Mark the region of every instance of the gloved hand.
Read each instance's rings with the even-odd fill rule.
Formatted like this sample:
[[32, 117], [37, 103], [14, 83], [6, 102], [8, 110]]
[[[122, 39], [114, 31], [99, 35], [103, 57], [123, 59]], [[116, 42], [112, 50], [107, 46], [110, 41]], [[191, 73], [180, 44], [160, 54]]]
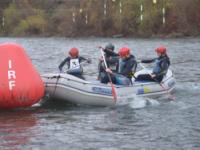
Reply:
[[109, 67], [108, 69], [107, 67], [106, 72], [112, 74], [113, 73], [111, 69]]

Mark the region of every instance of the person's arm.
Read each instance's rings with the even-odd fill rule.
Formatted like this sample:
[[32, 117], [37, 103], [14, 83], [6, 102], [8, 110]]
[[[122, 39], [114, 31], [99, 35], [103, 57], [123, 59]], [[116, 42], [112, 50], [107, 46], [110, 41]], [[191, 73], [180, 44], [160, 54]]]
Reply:
[[166, 59], [162, 61], [159, 66], [160, 66], [160, 71], [158, 72], [155, 71], [152, 73], [156, 75], [154, 76], [157, 76], [164, 75], [167, 71], [169, 67], [170, 63], [169, 60]]
[[141, 60], [141, 63], [151, 63], [155, 61], [157, 59], [155, 58], [153, 59], [151, 59]]
[[62, 69], [66, 62], [69, 61], [69, 57], [66, 58], [61, 62], [59, 66], [59, 70], [62, 71]]
[[80, 63], [86, 61], [88, 62], [86, 63], [91, 63], [91, 59], [82, 57], [81, 55], [79, 58], [80, 59]]
[[[107, 58], [104, 59], [106, 59], [106, 63], [109, 64], [114, 64], [114, 63], [118, 64], [119, 58], [120, 57], [111, 57]], [[100, 58], [100, 62], [101, 66], [100, 64], [101, 67], [98, 67], [102, 69], [101, 70], [99, 69], [101, 71], [105, 71], [111, 74], [113, 73], [111, 69], [109, 68], [105, 69], [107, 68], [103, 67], [104, 62], [103, 62], [102, 58]], [[109, 66], [108, 65], [108, 67], [109, 67]]]

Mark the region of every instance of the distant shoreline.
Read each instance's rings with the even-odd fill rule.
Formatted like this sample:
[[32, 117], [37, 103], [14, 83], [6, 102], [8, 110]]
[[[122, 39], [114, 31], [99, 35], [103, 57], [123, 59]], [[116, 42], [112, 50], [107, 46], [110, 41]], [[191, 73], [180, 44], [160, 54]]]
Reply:
[[138, 35], [134, 36], [126, 36], [119, 34], [120, 35], [106, 36], [92, 35], [84, 36], [86, 35], [80, 36], [82, 35], [70, 36], [66, 36], [56, 35], [52, 36], [48, 35], [33, 35], [17, 36], [6, 36], [0, 35], [1, 38], [52, 38], [50, 37], [55, 38], [111, 38], [115, 39], [126, 38], [145, 38], [143, 39], [148, 38], [200, 38], [200, 35], [185, 35], [181, 33], [174, 33], [176, 34], [172, 33], [174, 34], [162, 34], [147, 36], [143, 35], [137, 36]]

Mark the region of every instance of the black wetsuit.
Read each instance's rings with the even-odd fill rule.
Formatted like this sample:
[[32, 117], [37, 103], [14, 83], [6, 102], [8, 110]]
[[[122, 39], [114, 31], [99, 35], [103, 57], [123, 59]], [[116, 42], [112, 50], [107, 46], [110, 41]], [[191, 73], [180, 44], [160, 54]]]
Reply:
[[88, 60], [85, 58], [80, 56], [80, 57], [73, 58], [69, 57], [66, 58], [61, 62], [59, 66], [59, 70], [62, 71], [63, 66], [67, 63], [68, 69], [66, 73], [76, 76], [80, 78], [84, 78], [82, 76], [83, 70], [80, 64], [82, 62]]
[[[104, 49], [106, 62], [109, 69], [110, 68], [113, 72], [117, 72], [117, 66], [119, 58], [119, 55], [113, 51], [111, 50]], [[108, 83], [109, 81], [109, 79], [106, 71], [105, 70], [105, 66], [104, 61], [99, 61], [98, 67], [99, 75], [98, 73], [98, 78], [101, 82], [102, 83]], [[116, 82], [114, 77], [115, 76], [111, 75], [110, 74], [112, 82], [114, 83]]]

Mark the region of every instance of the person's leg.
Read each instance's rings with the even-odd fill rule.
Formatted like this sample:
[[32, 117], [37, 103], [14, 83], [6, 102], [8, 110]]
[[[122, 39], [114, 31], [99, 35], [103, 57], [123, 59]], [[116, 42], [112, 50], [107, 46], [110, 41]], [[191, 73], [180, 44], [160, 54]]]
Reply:
[[[102, 73], [100, 77], [101, 84], [102, 83], [108, 84], [106, 83], [110, 82], [110, 80], [107, 73]], [[111, 75], [110, 76], [113, 84], [116, 84], [116, 81], [115, 76]]]
[[109, 81], [108, 77], [107, 77], [106, 73], [102, 72], [101, 74], [100, 72], [100, 82], [103, 83], [107, 84]]
[[155, 79], [151, 79], [153, 78], [148, 74], [141, 74], [143, 75], [138, 75], [138, 76], [135, 81], [155, 81]]
[[110, 75], [111, 77], [112, 83], [115, 84], [116, 84], [116, 77], [114, 75]]
[[159, 76], [155, 78], [156, 81], [160, 83], [162, 81], [163, 77], [164, 76]]

